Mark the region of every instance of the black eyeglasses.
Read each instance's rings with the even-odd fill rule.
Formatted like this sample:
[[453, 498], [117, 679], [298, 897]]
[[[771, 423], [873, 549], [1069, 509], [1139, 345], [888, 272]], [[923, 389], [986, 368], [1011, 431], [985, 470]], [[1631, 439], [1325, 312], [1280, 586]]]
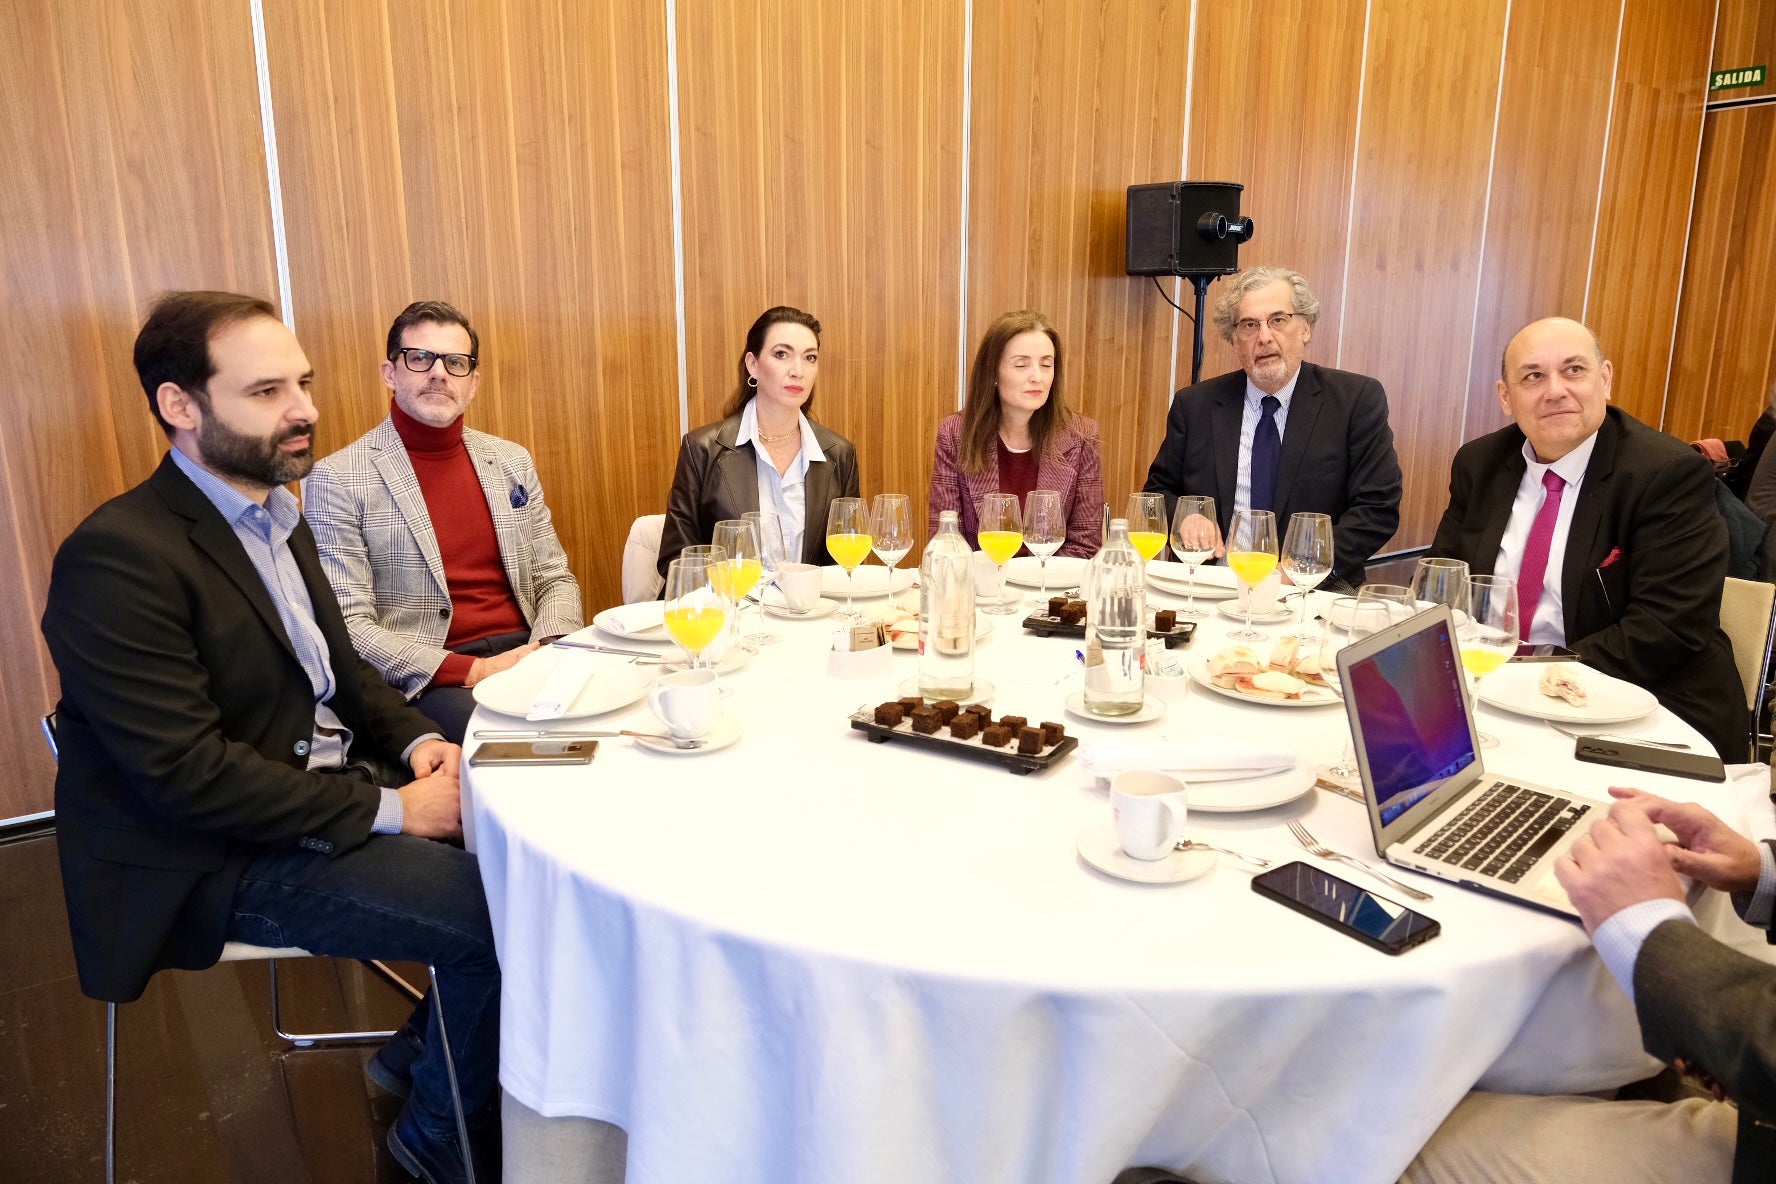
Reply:
[[467, 376], [474, 370], [478, 360], [475, 355], [459, 353], [441, 353], [415, 348], [400, 348], [397, 352], [406, 368], [417, 373], [428, 373], [437, 361], [442, 360], [447, 373], [459, 377]]
[[1233, 328], [1236, 335], [1244, 339], [1250, 339], [1257, 335], [1262, 325], [1267, 325], [1273, 335], [1280, 335], [1288, 328], [1292, 320], [1301, 314], [1293, 312], [1275, 312], [1262, 321], [1254, 318], [1243, 318], [1234, 322]]

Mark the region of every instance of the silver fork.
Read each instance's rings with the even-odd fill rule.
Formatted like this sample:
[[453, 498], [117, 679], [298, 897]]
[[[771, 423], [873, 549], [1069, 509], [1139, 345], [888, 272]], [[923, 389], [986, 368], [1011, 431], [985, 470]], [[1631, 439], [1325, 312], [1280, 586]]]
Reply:
[[1555, 731], [1571, 739], [1589, 739], [1613, 740], [1676, 750], [1690, 751], [1692, 746], [1684, 743], [1664, 741], [1644, 737], [1604, 732], [1585, 732], [1565, 727], [1551, 721], [1544, 721]]
[[1417, 900], [1429, 900], [1434, 898], [1430, 894], [1402, 882], [1364, 861], [1331, 849], [1322, 844], [1298, 821], [1290, 821], [1287, 826], [1300, 845], [1311, 853], [1322, 858], [1331, 859], [1365, 870], [1377, 878]]

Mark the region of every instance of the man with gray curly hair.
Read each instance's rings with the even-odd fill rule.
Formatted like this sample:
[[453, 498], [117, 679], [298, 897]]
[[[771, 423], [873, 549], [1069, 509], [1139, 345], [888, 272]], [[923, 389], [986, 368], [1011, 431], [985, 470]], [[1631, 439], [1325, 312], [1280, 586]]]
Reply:
[[1234, 511], [1273, 510], [1281, 540], [1291, 514], [1319, 512], [1332, 517], [1335, 551], [1330, 583], [1362, 584], [1364, 565], [1397, 530], [1403, 481], [1389, 424], [1386, 394], [1376, 379], [1303, 361], [1321, 308], [1303, 276], [1287, 268], [1257, 267], [1230, 277], [1217, 295], [1212, 319], [1242, 368], [1176, 392], [1168, 415], [1166, 436], [1151, 465], [1144, 488], [1167, 496], [1206, 495], [1216, 498], [1218, 532], [1226, 533]]

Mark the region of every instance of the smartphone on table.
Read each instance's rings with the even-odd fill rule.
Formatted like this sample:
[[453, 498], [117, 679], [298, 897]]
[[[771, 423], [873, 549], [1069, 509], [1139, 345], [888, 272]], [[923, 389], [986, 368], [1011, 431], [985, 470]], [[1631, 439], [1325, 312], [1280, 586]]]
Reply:
[[597, 741], [573, 740], [528, 740], [524, 741], [492, 741], [481, 744], [467, 760], [471, 767], [535, 765], [584, 765], [590, 763], [598, 747]]
[[1575, 758], [1581, 761], [1713, 782], [1725, 782], [1726, 776], [1724, 764], [1719, 757], [1709, 754], [1586, 736], [1575, 740]]
[[1576, 652], [1558, 645], [1544, 643], [1538, 644], [1526, 643], [1519, 646], [1511, 661], [1520, 662], [1548, 662], [1579, 661], [1579, 656]]
[[1305, 862], [1295, 861], [1258, 875], [1251, 881], [1253, 890], [1383, 952], [1395, 956], [1440, 934], [1440, 923], [1406, 907]]

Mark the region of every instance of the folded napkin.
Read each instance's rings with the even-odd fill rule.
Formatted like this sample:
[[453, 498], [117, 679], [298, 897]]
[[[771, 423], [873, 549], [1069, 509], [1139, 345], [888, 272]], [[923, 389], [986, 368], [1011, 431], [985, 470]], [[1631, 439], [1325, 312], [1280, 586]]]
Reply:
[[1727, 779], [1742, 816], [1735, 827], [1757, 843], [1776, 838], [1776, 810], [1772, 809], [1771, 793], [1772, 785], [1769, 765], [1760, 764], [1734, 764], [1726, 766]]
[[1251, 738], [1214, 734], [1207, 734], [1165, 743], [1100, 741], [1081, 745], [1077, 751], [1081, 763], [1093, 777], [1106, 781], [1127, 769], [1148, 769], [1182, 774], [1188, 780], [1210, 781], [1248, 779], [1283, 772], [1296, 767], [1296, 756], [1285, 750]]
[[638, 633], [663, 626], [665, 605], [660, 601], [646, 601], [616, 606], [607, 610], [608, 617], [624, 631], [630, 633]]
[[568, 711], [594, 672], [597, 659], [593, 653], [557, 648], [558, 660], [553, 670], [532, 698], [527, 719], [534, 721], [558, 718]]

